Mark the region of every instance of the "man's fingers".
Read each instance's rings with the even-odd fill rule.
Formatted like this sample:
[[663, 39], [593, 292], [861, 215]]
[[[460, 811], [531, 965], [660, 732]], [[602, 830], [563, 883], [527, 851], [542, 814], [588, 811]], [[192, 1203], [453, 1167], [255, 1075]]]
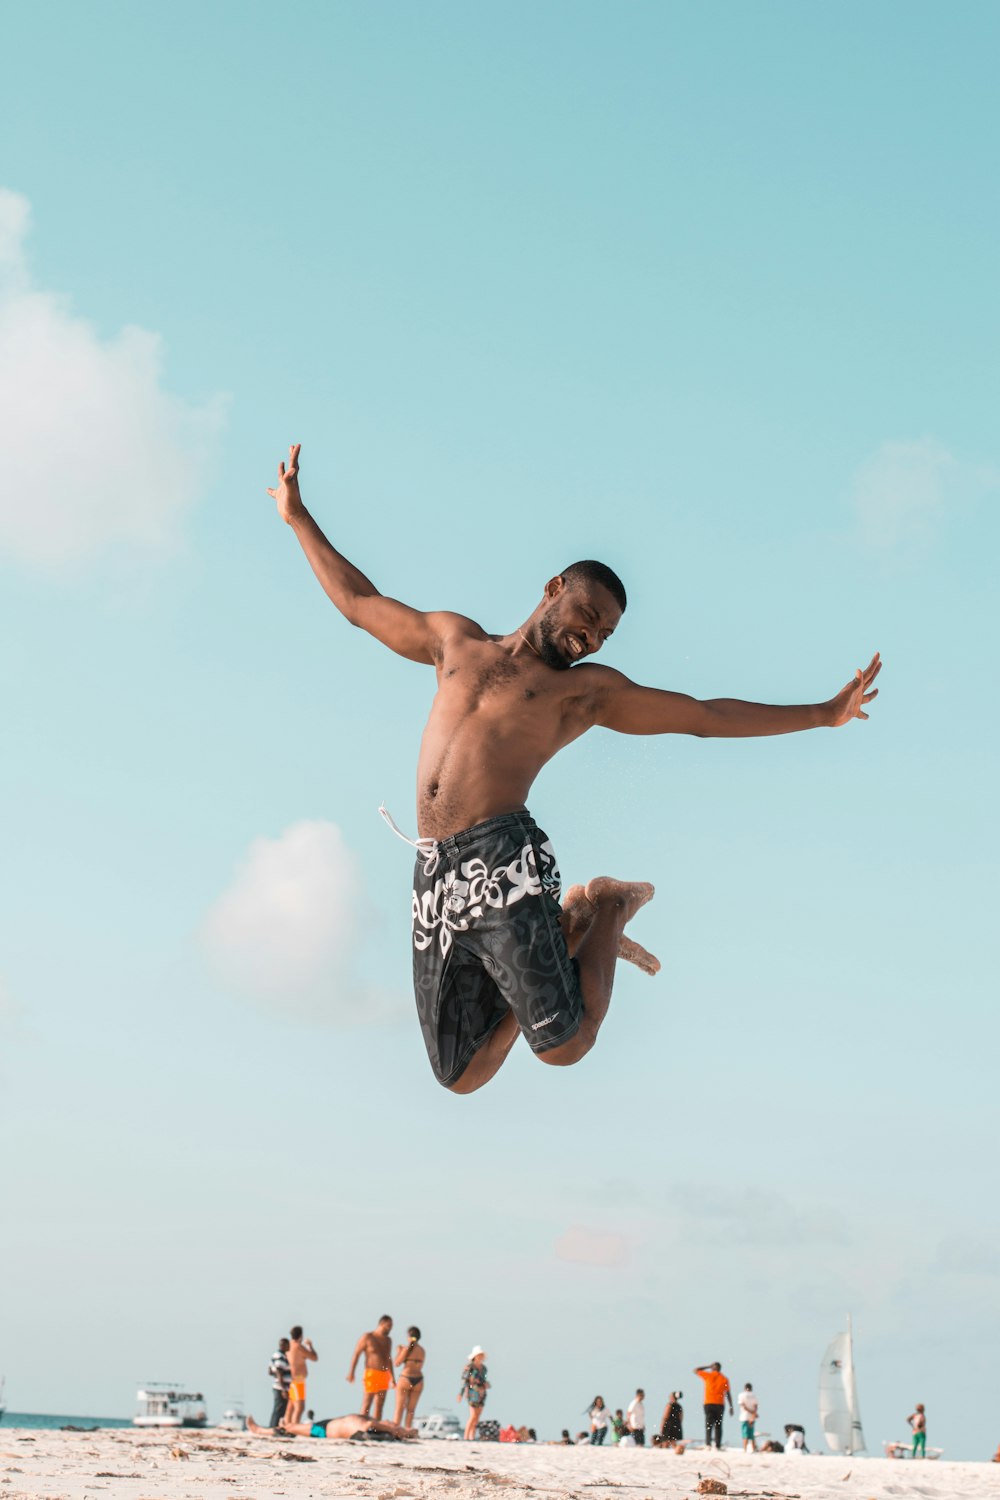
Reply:
[[278, 474], [279, 480], [283, 479], [285, 475], [285, 465], [283, 461], [280, 461], [278, 468]]
[[278, 492], [274, 489], [268, 488], [266, 492], [271, 498], [277, 500], [278, 496]]
[[863, 696], [862, 701], [864, 703], [870, 703], [878, 694], [878, 689], [874, 689], [869, 693]]
[[864, 712], [859, 708], [856, 717], [863, 720], [869, 720], [869, 715]]

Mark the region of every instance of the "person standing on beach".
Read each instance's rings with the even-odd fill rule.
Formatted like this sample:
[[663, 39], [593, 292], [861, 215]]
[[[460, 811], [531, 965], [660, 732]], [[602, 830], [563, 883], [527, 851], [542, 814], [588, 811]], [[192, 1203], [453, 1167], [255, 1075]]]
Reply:
[[478, 1424], [485, 1404], [490, 1383], [487, 1378], [487, 1368], [485, 1364], [485, 1350], [477, 1344], [470, 1353], [467, 1363], [462, 1372], [462, 1385], [457, 1399], [459, 1403], [467, 1396], [470, 1410], [464, 1436], [465, 1440], [472, 1441], [475, 1437]]
[[926, 1421], [925, 1406], [919, 1402], [907, 1420], [913, 1431], [912, 1451], [911, 1455], [915, 1460], [919, 1452], [921, 1458], [926, 1458]]
[[738, 1402], [741, 1424], [741, 1435], [745, 1452], [755, 1452], [755, 1425], [757, 1418], [759, 1406], [758, 1399], [754, 1393], [751, 1383], [746, 1383], [743, 1391], [739, 1393]]
[[396, 1382], [392, 1364], [392, 1353], [390, 1337], [393, 1324], [390, 1315], [382, 1315], [374, 1329], [362, 1334], [357, 1343], [347, 1378], [348, 1383], [354, 1383], [358, 1360], [364, 1355], [365, 1365], [363, 1380], [364, 1396], [361, 1413], [368, 1415], [370, 1411], [377, 1421], [381, 1419], [386, 1395], [390, 1385], [395, 1386]]
[[421, 1336], [419, 1327], [411, 1326], [408, 1330], [408, 1342], [397, 1347], [395, 1365], [401, 1367], [397, 1381], [395, 1423], [412, 1429], [415, 1410], [422, 1390], [424, 1378], [423, 1371], [426, 1353], [419, 1341]]
[[644, 1391], [640, 1388], [636, 1392], [635, 1396], [629, 1405], [626, 1413], [628, 1428], [637, 1446], [645, 1446], [645, 1422]]
[[[652, 976], [660, 961], [625, 936], [625, 927], [655, 894], [652, 884], [600, 876], [570, 890], [560, 908], [561, 879], [552, 843], [527, 811], [526, 800], [540, 769], [562, 749], [595, 726], [635, 736], [682, 734], [706, 739], [771, 736], [867, 719], [880, 657], [826, 702], [776, 707], [723, 697], [706, 701], [637, 684], [613, 668], [590, 662], [613, 634], [628, 603], [622, 581], [607, 565], [592, 559], [573, 562], [545, 583], [541, 599], [520, 626], [492, 634], [471, 618], [448, 610], [422, 611], [390, 598], [334, 548], [303, 503], [299, 485], [300, 445], [295, 444], [268, 493], [293, 531], [321, 587], [346, 620], [407, 660], [436, 669], [437, 689], [421, 744], [417, 775], [418, 841], [394, 830], [417, 850], [412, 903], [413, 978], [419, 1024], [434, 1076], [442, 1086], [463, 1095], [481, 1088], [497, 1073], [520, 1035], [543, 1063], [562, 1067], [576, 1064], [593, 1049], [609, 1009], [617, 960], [624, 956]], [[662, 631], [662, 609], [649, 628]]]
[[610, 1419], [603, 1397], [598, 1395], [594, 1399], [588, 1411], [588, 1415], [590, 1423], [590, 1444], [595, 1445], [603, 1445], [608, 1431]]
[[696, 1367], [694, 1371], [704, 1382], [704, 1408], [706, 1439], [706, 1446], [710, 1448], [714, 1439], [716, 1448], [721, 1450], [724, 1402], [728, 1402], [730, 1417], [734, 1414], [729, 1379], [722, 1373], [720, 1362]]
[[273, 1403], [270, 1424], [272, 1428], [278, 1427], [285, 1416], [288, 1404], [288, 1394], [291, 1381], [291, 1374], [288, 1356], [290, 1341], [286, 1336], [279, 1340], [278, 1348], [273, 1355], [267, 1372], [272, 1377]]
[[285, 1420], [290, 1423], [300, 1421], [305, 1410], [306, 1404], [307, 1372], [308, 1362], [318, 1360], [318, 1355], [310, 1339], [303, 1339], [303, 1329], [301, 1325], [294, 1325], [290, 1331], [290, 1339], [288, 1351], [288, 1359], [290, 1367], [290, 1382]]

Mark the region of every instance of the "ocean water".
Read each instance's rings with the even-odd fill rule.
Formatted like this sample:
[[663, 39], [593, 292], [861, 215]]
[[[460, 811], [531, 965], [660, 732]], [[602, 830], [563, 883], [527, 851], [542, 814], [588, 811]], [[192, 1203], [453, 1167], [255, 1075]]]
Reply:
[[67, 1426], [74, 1426], [80, 1428], [115, 1428], [132, 1427], [131, 1418], [104, 1417], [30, 1413], [6, 1411], [0, 1421], [3, 1428], [57, 1429]]

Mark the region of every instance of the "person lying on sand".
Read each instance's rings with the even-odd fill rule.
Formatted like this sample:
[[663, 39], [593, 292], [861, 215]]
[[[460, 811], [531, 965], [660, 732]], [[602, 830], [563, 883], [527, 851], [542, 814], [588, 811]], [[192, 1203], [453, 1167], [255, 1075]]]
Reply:
[[415, 1429], [402, 1427], [393, 1422], [375, 1420], [361, 1413], [342, 1416], [311, 1423], [299, 1422], [283, 1423], [277, 1428], [259, 1426], [250, 1415], [247, 1419], [247, 1429], [257, 1436], [275, 1436], [290, 1435], [345, 1440], [370, 1437], [400, 1439], [412, 1439], [418, 1436]]

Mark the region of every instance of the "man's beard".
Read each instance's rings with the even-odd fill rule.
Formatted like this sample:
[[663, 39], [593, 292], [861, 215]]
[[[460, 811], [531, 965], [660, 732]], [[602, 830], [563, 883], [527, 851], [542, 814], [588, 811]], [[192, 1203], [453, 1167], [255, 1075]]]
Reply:
[[567, 670], [572, 666], [572, 662], [566, 657], [556, 644], [556, 626], [552, 620], [551, 611], [542, 617], [539, 623], [538, 633], [540, 642], [539, 656], [546, 665], [556, 670]]

